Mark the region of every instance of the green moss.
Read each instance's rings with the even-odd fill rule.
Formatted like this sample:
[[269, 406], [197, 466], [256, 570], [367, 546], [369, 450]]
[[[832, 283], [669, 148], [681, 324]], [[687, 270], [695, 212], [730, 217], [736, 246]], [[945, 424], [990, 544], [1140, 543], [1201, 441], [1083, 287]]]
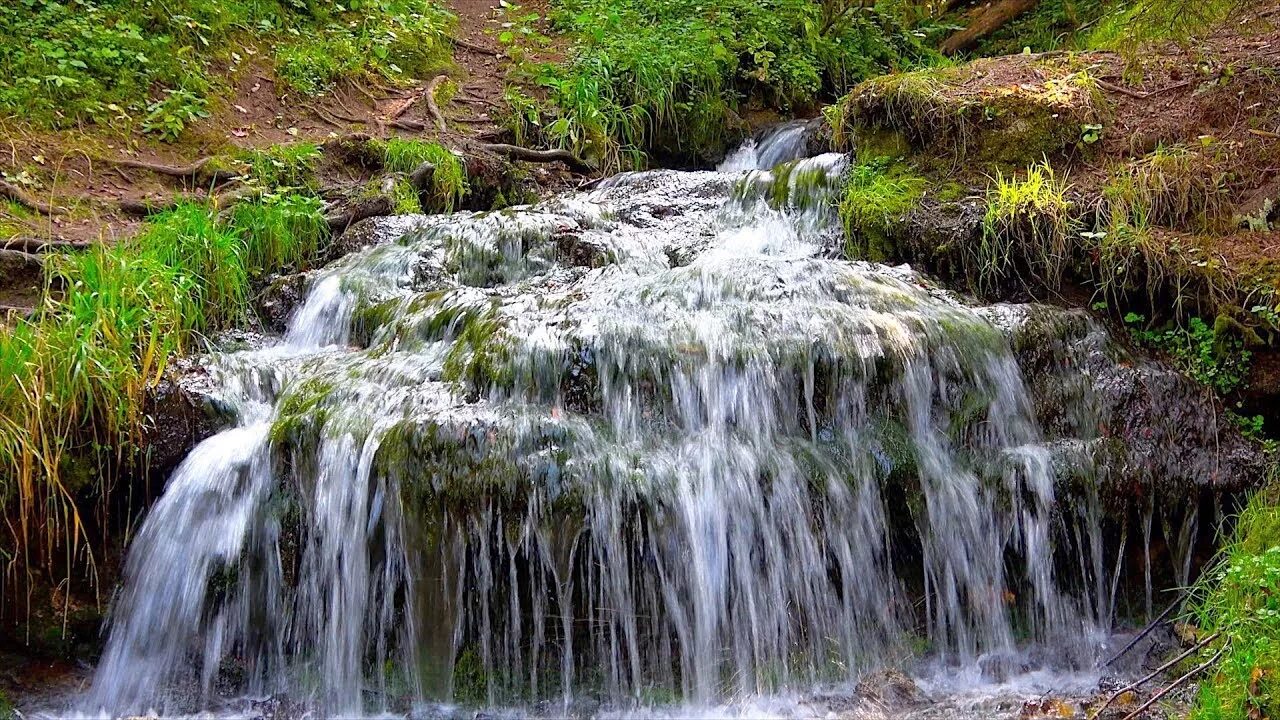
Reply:
[[891, 235], [894, 227], [907, 214], [917, 207], [926, 182], [903, 163], [892, 163], [888, 158], [878, 158], [853, 166], [847, 173], [839, 209], [847, 240], [846, 253], [850, 258], [884, 261], [897, 259]]
[[323, 425], [328, 416], [329, 411], [324, 402], [333, 394], [335, 387], [331, 381], [315, 377], [311, 377], [285, 391], [280, 401], [275, 419], [270, 430], [271, 441], [275, 444], [282, 444], [298, 440], [299, 432], [305, 427], [317, 428]]
[[455, 329], [455, 338], [445, 357], [443, 369], [444, 380], [462, 383], [476, 393], [494, 386], [504, 387], [510, 384], [510, 347], [503, 333], [504, 325], [494, 307], [484, 311], [473, 311], [469, 309], [459, 316], [460, 329]]

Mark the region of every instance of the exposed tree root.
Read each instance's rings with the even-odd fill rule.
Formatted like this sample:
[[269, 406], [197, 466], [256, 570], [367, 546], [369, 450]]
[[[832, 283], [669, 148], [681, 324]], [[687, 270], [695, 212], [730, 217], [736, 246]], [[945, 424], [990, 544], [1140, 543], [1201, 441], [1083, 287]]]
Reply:
[[479, 54], [497, 57], [501, 54], [495, 51], [470, 42], [462, 38], [453, 38], [454, 45], [473, 52]]
[[126, 158], [117, 158], [103, 157], [98, 159], [104, 162], [120, 167], [145, 170], [161, 175], [204, 183], [217, 184], [229, 181], [238, 176], [234, 171], [210, 167], [214, 157], [204, 157], [189, 165], [173, 166]]
[[356, 222], [372, 217], [386, 216], [393, 213], [393, 205], [391, 199], [385, 195], [379, 195], [375, 197], [360, 200], [349, 206], [345, 212], [335, 215], [327, 216], [325, 220], [333, 236], [339, 235]]
[[75, 241], [58, 238], [15, 237], [0, 241], [0, 249], [9, 250], [32, 254], [51, 251], [64, 250], [83, 250], [92, 247], [95, 243], [84, 241]]
[[569, 151], [561, 149], [551, 150], [538, 150], [502, 143], [482, 143], [477, 146], [481, 149], [501, 155], [510, 159], [538, 163], [562, 162], [573, 171], [585, 174], [594, 172], [595, 168]]
[[1137, 91], [1102, 80], [1098, 79], [1097, 84], [1104, 89], [1115, 92], [1137, 99], [1144, 99], [1176, 89], [1186, 87], [1191, 84], [1191, 80], [1178, 83], [1153, 91]]
[[435, 123], [437, 130], [442, 133], [446, 131], [447, 128], [444, 117], [441, 112], [435, 99], [435, 92], [439, 85], [449, 78], [444, 75], [438, 75], [429, 82], [426, 88], [425, 97], [428, 111]]
[[6, 181], [0, 180], [0, 196], [5, 198], [42, 215], [59, 215], [68, 212], [63, 208], [44, 203], [20, 188]]

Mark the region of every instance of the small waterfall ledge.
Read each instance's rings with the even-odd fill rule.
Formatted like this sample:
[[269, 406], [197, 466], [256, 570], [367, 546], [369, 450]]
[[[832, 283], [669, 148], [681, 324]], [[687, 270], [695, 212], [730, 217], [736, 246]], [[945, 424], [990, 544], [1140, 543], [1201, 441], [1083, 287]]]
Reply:
[[[830, 196], [847, 161], [837, 154], [804, 159], [801, 125], [783, 127], [731, 156], [717, 173], [656, 171], [621, 175], [593, 190], [503, 212], [391, 219], [380, 224], [383, 240], [314, 274], [284, 336], [262, 347], [213, 355], [208, 361], [216, 400], [235, 414], [236, 425], [198, 445], [177, 470], [133, 543], [93, 688], [75, 703], [84, 714], [243, 712], [268, 696], [323, 716], [471, 713], [459, 707], [522, 708], [517, 714], [812, 714], [815, 697], [887, 667], [911, 667], [931, 694], [994, 686], [1037, 695], [1046, 687], [1094, 683], [1118, 616], [1150, 615], [1154, 586], [1189, 580], [1197, 535], [1211, 524], [1212, 503], [1175, 515], [1160, 509], [1157, 492], [1209, 497], [1247, 481], [1259, 468], [1239, 439], [1212, 427], [1217, 410], [1176, 373], [1128, 354], [1085, 314], [1033, 305], [979, 306], [904, 267], [845, 261]], [[1151, 559], [1153, 523], [1166, 539], [1161, 558]]]

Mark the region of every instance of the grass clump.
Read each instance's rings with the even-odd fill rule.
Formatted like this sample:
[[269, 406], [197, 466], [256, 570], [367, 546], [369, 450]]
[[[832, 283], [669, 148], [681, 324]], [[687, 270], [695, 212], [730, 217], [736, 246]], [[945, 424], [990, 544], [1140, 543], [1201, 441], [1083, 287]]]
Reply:
[[566, 62], [528, 67], [523, 74], [548, 102], [541, 107], [527, 95], [514, 92], [510, 121], [519, 136], [531, 136], [546, 144], [567, 148], [606, 167], [639, 163], [650, 152], [696, 161], [698, 151], [723, 147], [741, 123], [735, 112], [745, 98], [756, 97], [778, 108], [806, 107], [824, 95], [833, 96], [851, 83], [887, 69], [916, 63], [930, 53], [891, 17], [874, 8], [809, 0], [739, 0], [710, 4], [687, 0], [558, 0], [551, 19], [577, 41]]
[[925, 181], [901, 164], [892, 164], [888, 158], [880, 157], [851, 167], [846, 176], [844, 189], [839, 206], [839, 213], [848, 239], [847, 252], [850, 257], [878, 261], [890, 260], [893, 256], [889, 236], [893, 224], [916, 207], [924, 191]]
[[431, 182], [430, 207], [420, 208], [426, 212], [450, 212], [460, 207], [462, 200], [469, 191], [469, 187], [466, 169], [461, 159], [447, 148], [437, 143], [409, 139], [391, 138], [386, 141], [383, 152], [385, 168], [390, 172], [411, 173], [424, 162], [432, 164], [434, 168]]
[[244, 166], [244, 178], [265, 188], [303, 188], [312, 189], [316, 186], [315, 168], [323, 153], [317, 144], [310, 142], [298, 142], [273, 145], [260, 149], [251, 148], [238, 151], [234, 160]]
[[230, 326], [244, 318], [249, 309], [251, 280], [279, 264], [305, 264], [323, 230], [318, 206], [310, 200], [266, 200], [237, 210], [229, 226], [219, 223], [214, 209], [188, 204], [153, 218], [137, 236], [113, 245], [99, 244], [84, 252], [50, 257], [48, 273], [51, 291], [34, 317], [22, 320], [0, 338], [0, 496], [16, 557], [8, 557], [8, 572], [44, 570], [51, 578], [90, 558], [81, 505], [94, 494], [93, 482], [107, 483], [109, 472], [71, 473], [77, 459], [95, 461], [98, 467], [117, 467], [142, 437], [146, 392], [160, 380], [171, 358], [187, 349], [201, 334]]
[[1026, 273], [1037, 282], [1051, 288], [1059, 286], [1075, 230], [1071, 203], [1066, 196], [1068, 185], [1047, 162], [1030, 165], [1022, 177], [1006, 177], [998, 171], [988, 192], [988, 205], [982, 225], [982, 236], [974, 251], [970, 264], [975, 286], [981, 290], [991, 291], [1022, 273]]
[[453, 18], [430, 0], [364, 0], [356, 4], [304, 3], [287, 0], [17, 0], [0, 4], [0, 115], [16, 115], [45, 127], [70, 127], [84, 122], [113, 124], [127, 131], [136, 127], [167, 140], [176, 139], [190, 124], [210, 114], [216, 98], [230, 87], [222, 71], [236, 72], [261, 47], [284, 83], [294, 90], [314, 95], [341, 78], [374, 75], [397, 80], [424, 75], [449, 63], [448, 33]]
[[1214, 632], [1220, 634], [1196, 659], [1197, 664], [1222, 653], [1220, 660], [1200, 684], [1196, 704], [1191, 713], [1192, 720], [1225, 720], [1274, 716], [1280, 706], [1280, 492], [1273, 467], [1270, 485], [1255, 494], [1238, 518], [1230, 541], [1222, 550], [1217, 565], [1206, 573], [1192, 591], [1191, 618], [1207, 637]]

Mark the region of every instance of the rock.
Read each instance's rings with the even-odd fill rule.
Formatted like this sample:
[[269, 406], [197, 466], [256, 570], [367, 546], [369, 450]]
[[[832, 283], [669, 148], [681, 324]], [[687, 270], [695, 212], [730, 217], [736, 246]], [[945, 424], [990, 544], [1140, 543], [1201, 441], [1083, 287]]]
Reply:
[[43, 264], [39, 256], [19, 251], [0, 249], [0, 306], [23, 307], [32, 307], [38, 302], [43, 286]]
[[282, 334], [287, 328], [288, 322], [295, 310], [305, 299], [309, 273], [298, 273], [273, 277], [260, 294], [257, 303], [257, 309], [265, 329]]
[[857, 683], [856, 692], [861, 698], [872, 702], [888, 710], [912, 710], [928, 705], [931, 701], [913, 680], [900, 671], [891, 669], [876, 672], [866, 676]]
[[211, 398], [208, 376], [188, 362], [178, 363], [149, 393], [144, 408], [146, 419], [140, 450], [141, 467], [152, 477], [163, 477], [181, 462], [195, 445], [214, 434], [230, 420]]

